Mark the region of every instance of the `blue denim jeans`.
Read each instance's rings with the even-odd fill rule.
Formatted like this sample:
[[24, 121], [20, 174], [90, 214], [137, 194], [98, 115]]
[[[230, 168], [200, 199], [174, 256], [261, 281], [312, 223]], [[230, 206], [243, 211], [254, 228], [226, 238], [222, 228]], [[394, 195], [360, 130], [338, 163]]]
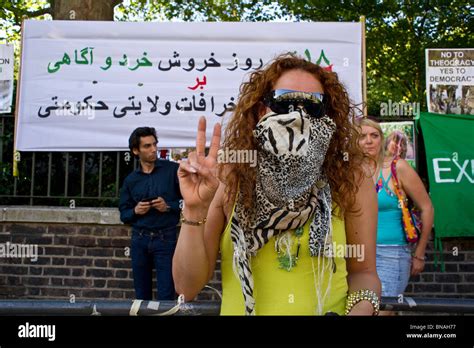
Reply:
[[404, 293], [410, 278], [411, 260], [411, 250], [409, 245], [385, 245], [377, 244], [376, 255], [376, 264], [377, 272], [382, 284], [382, 296], [392, 297], [396, 297]]
[[152, 300], [152, 271], [154, 266], [156, 271], [157, 285], [157, 295], [156, 300], [174, 300], [176, 297], [172, 273], [172, 260], [177, 241], [177, 228], [174, 227], [152, 232], [132, 229], [131, 249], [132, 267], [135, 291], [137, 299]]

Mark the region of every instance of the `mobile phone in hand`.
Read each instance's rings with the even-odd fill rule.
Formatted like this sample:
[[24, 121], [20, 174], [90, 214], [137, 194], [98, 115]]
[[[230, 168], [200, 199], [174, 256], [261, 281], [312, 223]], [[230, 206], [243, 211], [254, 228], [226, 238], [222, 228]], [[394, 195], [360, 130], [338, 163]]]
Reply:
[[147, 197], [149, 198], [145, 198], [140, 201], [142, 202], [150, 202], [157, 198], [158, 197]]

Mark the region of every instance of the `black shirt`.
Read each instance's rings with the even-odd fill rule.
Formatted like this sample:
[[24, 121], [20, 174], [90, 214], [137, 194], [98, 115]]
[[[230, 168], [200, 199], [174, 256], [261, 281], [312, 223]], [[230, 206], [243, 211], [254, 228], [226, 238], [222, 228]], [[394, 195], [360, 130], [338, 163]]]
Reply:
[[[119, 207], [120, 213], [120, 218], [123, 223], [130, 224], [136, 229], [143, 229], [154, 230], [167, 228], [178, 225], [180, 214], [180, 204], [181, 196], [177, 172], [179, 164], [165, 160], [157, 160], [151, 173], [147, 174], [142, 171], [141, 166], [136, 170], [129, 174], [125, 179], [121, 191]], [[138, 215], [134, 213], [134, 208], [142, 199], [162, 197], [170, 208], [169, 212], [160, 212], [156, 209], [152, 207], [145, 215]]]

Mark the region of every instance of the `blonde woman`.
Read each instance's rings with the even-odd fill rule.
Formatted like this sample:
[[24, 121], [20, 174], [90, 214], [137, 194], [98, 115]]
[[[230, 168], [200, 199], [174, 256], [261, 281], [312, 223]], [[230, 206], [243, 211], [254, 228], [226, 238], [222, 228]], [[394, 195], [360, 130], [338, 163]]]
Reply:
[[[360, 128], [359, 144], [371, 160], [369, 166], [373, 181], [376, 188], [378, 200], [377, 251], [377, 271], [382, 283], [382, 296], [398, 296], [404, 292], [409, 280], [410, 275], [417, 275], [425, 268], [425, 251], [433, 223], [434, 211], [431, 201], [419, 176], [405, 160], [399, 157], [406, 155], [406, 143], [398, 133], [391, 134], [384, 153], [384, 135], [379, 123], [364, 117], [357, 122]], [[396, 163], [396, 172], [400, 189], [405, 197], [410, 198], [421, 211], [421, 216], [423, 227], [417, 245], [413, 250], [406, 240], [402, 222], [402, 213], [394, 187], [394, 180], [391, 167], [394, 158], [398, 159]]]

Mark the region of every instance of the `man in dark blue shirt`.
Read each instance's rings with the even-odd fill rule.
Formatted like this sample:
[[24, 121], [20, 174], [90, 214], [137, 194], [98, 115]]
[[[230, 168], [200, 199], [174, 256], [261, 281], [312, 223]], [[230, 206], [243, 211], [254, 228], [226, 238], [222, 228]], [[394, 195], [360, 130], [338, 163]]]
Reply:
[[157, 138], [155, 129], [150, 127], [139, 127], [132, 132], [129, 141], [129, 147], [133, 154], [139, 158], [139, 168], [128, 175], [124, 181], [121, 191], [119, 209], [122, 222], [132, 226], [131, 257], [135, 291], [137, 299], [152, 300], [152, 270], [155, 266], [157, 281], [157, 300], [175, 300], [175, 292], [172, 274], [172, 261], [177, 239], [177, 226], [180, 215], [180, 204], [181, 196], [177, 174], [178, 164], [163, 160], [157, 160]]

